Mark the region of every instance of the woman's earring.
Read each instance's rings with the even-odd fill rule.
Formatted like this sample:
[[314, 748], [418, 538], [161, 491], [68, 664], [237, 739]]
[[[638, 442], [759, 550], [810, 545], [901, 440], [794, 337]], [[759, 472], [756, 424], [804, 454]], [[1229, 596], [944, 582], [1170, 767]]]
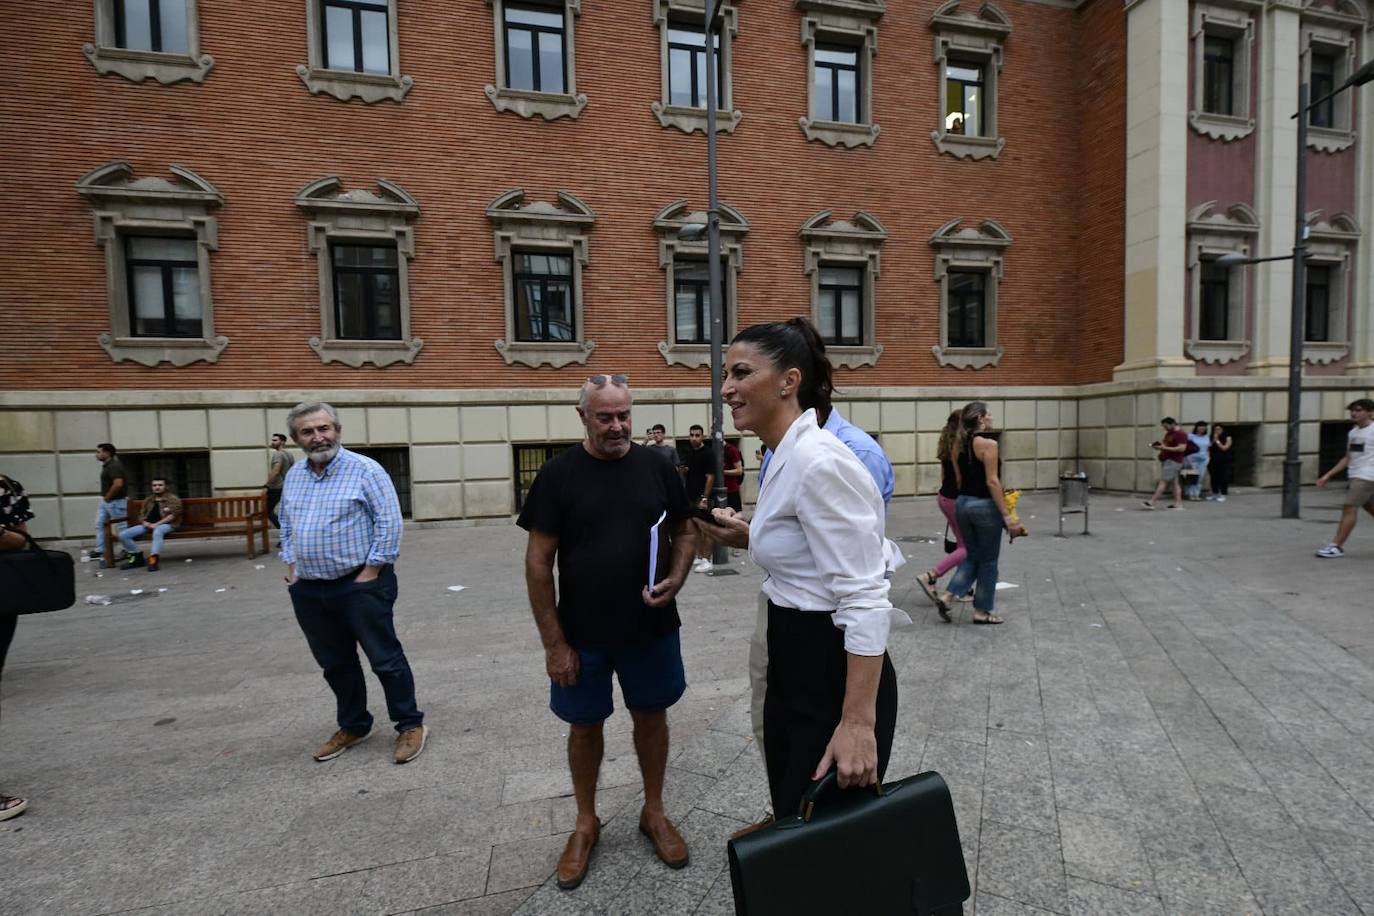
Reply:
[[780, 392], [780, 396], [784, 398], [788, 396], [788, 390], [784, 388]]

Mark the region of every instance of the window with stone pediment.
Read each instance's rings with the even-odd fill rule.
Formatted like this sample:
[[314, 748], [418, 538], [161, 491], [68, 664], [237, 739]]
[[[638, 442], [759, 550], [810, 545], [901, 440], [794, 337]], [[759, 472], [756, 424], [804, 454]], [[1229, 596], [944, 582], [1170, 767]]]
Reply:
[[1223, 212], [1217, 210], [1217, 201], [1207, 201], [1193, 208], [1187, 218], [1187, 267], [1190, 311], [1185, 351], [1191, 358], [1207, 364], [1226, 364], [1240, 359], [1250, 351], [1249, 328], [1249, 281], [1254, 268], [1248, 265], [1228, 266], [1217, 262], [1224, 255], [1252, 256], [1261, 226], [1255, 212], [1246, 204], [1236, 203]]
[[104, 250], [109, 329], [98, 336], [99, 343], [115, 362], [129, 361], [152, 367], [167, 362], [179, 367], [198, 361], [216, 362], [230, 340], [215, 333], [211, 255], [219, 246], [215, 212], [223, 203], [223, 196], [210, 182], [189, 169], [171, 165], [172, 180], [156, 176], [136, 178], [129, 162], [117, 159], [88, 173], [77, 182], [77, 190], [92, 206], [97, 244]]
[[1324, 7], [1311, 2], [1303, 8], [1300, 27], [1301, 71], [1309, 86], [1309, 98], [1316, 103], [1309, 111], [1308, 146], [1321, 152], [1332, 153], [1351, 148], [1357, 136], [1354, 106], [1358, 89], [1348, 90], [1332, 98], [1319, 101], [1342, 84], [1360, 64], [1361, 35], [1367, 35], [1370, 19], [1364, 7], [1355, 0], [1337, 0]]
[[546, 365], [556, 368], [573, 363], [586, 364], [597, 343], [585, 337], [582, 275], [588, 263], [588, 232], [597, 218], [591, 208], [566, 190], [557, 192], [557, 204], [544, 201], [526, 202], [524, 188], [514, 188], [497, 197], [486, 209], [487, 218], [494, 226], [495, 260], [502, 266], [506, 336], [493, 344], [508, 365], [517, 363], [536, 368]]
[[930, 348], [940, 366], [963, 369], [977, 369], [997, 365], [1004, 352], [997, 340], [999, 287], [1004, 275], [1003, 262], [1004, 252], [1012, 243], [1012, 235], [999, 223], [990, 219], [965, 227], [961, 219], [953, 219], [931, 235], [929, 243], [934, 251], [934, 279], [937, 285], [940, 321], [940, 343]]
[[[651, 104], [651, 109], [661, 126], [676, 128], [686, 133], [706, 131], [705, 0], [651, 0], [653, 20], [659, 31], [661, 67], [661, 97]], [[732, 57], [734, 41], [738, 33], [738, 7], [732, 2], [725, 0], [719, 4], [714, 32], [717, 76], [717, 132], [732, 133], [742, 118], [742, 112], [733, 109]]]
[[[687, 225], [706, 225], [706, 211], [692, 211], [686, 198], [668, 204], [655, 215], [652, 225], [658, 239], [659, 266], [665, 271], [667, 337], [657, 345], [667, 363], [693, 368], [710, 365], [709, 332], [708, 241], [704, 232], [699, 239], [685, 240], [678, 238], [679, 231]], [[720, 207], [720, 243], [723, 331], [724, 341], [732, 338], [736, 330], [737, 276], [743, 268], [743, 241], [750, 228], [747, 219], [732, 206], [722, 203]]]
[[878, 22], [887, 10], [884, 0], [795, 0], [796, 7], [803, 11], [801, 26], [802, 42], [807, 51], [808, 113], [798, 120], [806, 139], [834, 146], [850, 148], [873, 145], [881, 131], [872, 108], [872, 89], [878, 44]]
[[215, 62], [212, 56], [200, 52], [199, 0], [94, 0], [94, 41], [83, 45], [83, 54], [99, 74], [115, 74], [136, 83], [151, 79], [165, 85], [185, 80], [202, 83]]
[[876, 339], [874, 318], [877, 302], [877, 281], [881, 273], [881, 247], [889, 233], [877, 217], [865, 211], [857, 211], [851, 219], [835, 219], [832, 210], [823, 210], [804, 221], [799, 233], [803, 245], [804, 269], [811, 279], [811, 317], [826, 343], [827, 353], [835, 365], [853, 368], [876, 365], [883, 349]]
[[1190, 33], [1193, 77], [1189, 122], [1195, 132], [1227, 143], [1250, 135], [1255, 129], [1252, 70], [1255, 41], [1256, 16], [1263, 5], [1253, 0], [1218, 0], [1195, 3], [1192, 9]]
[[989, 2], [977, 4], [959, 0], [947, 0], [932, 15], [929, 25], [934, 34], [934, 61], [938, 68], [937, 93], [938, 122], [930, 136], [938, 152], [968, 159], [997, 158], [1006, 144], [1001, 135], [998, 114], [998, 91], [1003, 65], [1003, 47], [1012, 30], [1011, 21], [1000, 8]]
[[550, 121], [562, 118], [577, 118], [587, 103], [587, 96], [577, 92], [575, 41], [575, 21], [581, 10], [581, 0], [486, 0], [493, 12], [495, 60], [495, 81], [485, 87], [484, 92], [497, 111], [514, 113], [524, 118], [540, 117]]
[[329, 175], [306, 186], [295, 197], [296, 206], [308, 217], [307, 244], [317, 261], [321, 334], [307, 341], [323, 362], [338, 362], [355, 367], [370, 363], [381, 368], [396, 363], [413, 363], [423, 346], [423, 339], [411, 336], [408, 264], [415, 252], [414, 220], [420, 215], [419, 205], [401, 186], [379, 178], [377, 193], [365, 188], [345, 190], [341, 178]]
[[401, 102], [414, 85], [413, 77], [401, 74], [399, 59], [398, 0], [306, 0], [306, 16], [308, 63], [296, 66], [296, 73], [311, 94], [326, 94], [342, 101], [358, 98], [366, 104], [387, 100]]
[[1355, 301], [1352, 291], [1357, 250], [1362, 238], [1362, 231], [1354, 216], [1343, 211], [1327, 217], [1320, 209], [1307, 213], [1308, 236], [1307, 240], [1304, 357], [1307, 363], [1328, 364], [1347, 356], [1350, 351], [1351, 303]]

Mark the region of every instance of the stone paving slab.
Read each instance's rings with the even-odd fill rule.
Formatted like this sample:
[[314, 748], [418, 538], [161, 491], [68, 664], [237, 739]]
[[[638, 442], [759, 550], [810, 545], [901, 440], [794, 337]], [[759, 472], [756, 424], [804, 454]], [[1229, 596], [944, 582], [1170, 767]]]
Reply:
[[[81, 563], [79, 593], [115, 595], [115, 603], [22, 619], [5, 674], [0, 786], [31, 798], [30, 813], [0, 825], [0, 914], [463, 914], [725, 914], [733, 911], [723, 844], [731, 832], [765, 813], [768, 792], [748, 720], [747, 649], [761, 573], [737, 556], [735, 577], [693, 577], [681, 599], [689, 690], [673, 711], [666, 805], [692, 847], [692, 865], [675, 872], [659, 864], [635, 826], [642, 796], [627, 715], [608, 721], [599, 803], [605, 826], [588, 881], [572, 893], [556, 889], [551, 872], [576, 814], [563, 753], [567, 730], [548, 712], [543, 660], [524, 596], [521, 530], [503, 525], [407, 530], [396, 614], [432, 734], [424, 756], [404, 768], [390, 764], [390, 728], [332, 762], [316, 765], [308, 755], [332, 730], [332, 702], [296, 627], [275, 561], [244, 561], [234, 541], [181, 544], [160, 573], [105, 571]], [[1333, 531], [1341, 492], [1304, 491], [1304, 519], [1278, 520], [1279, 495], [1252, 493], [1175, 512], [1144, 512], [1132, 498], [1094, 496], [1091, 536], [1056, 539], [1053, 494], [1029, 494], [1020, 508], [1034, 535], [1003, 550], [1000, 627], [972, 627], [967, 604], [942, 625], [912, 579], [935, 561], [943, 522], [930, 499], [895, 503], [888, 525], [912, 559], [895, 580], [894, 598], [916, 621], [892, 639], [901, 708], [890, 778], [936, 768], [951, 785], [973, 891], [966, 914], [1374, 914], [1374, 610], [1368, 577], [1374, 534], [1366, 519], [1337, 562], [1311, 556]]]

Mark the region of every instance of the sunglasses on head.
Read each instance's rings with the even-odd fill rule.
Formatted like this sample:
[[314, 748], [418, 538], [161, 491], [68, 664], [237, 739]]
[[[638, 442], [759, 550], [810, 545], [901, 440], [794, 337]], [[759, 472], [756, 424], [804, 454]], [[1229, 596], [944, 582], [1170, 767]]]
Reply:
[[598, 374], [589, 377], [588, 382], [595, 387], [601, 387], [609, 382], [614, 385], [623, 387], [627, 385], [628, 381], [628, 376], [624, 374]]

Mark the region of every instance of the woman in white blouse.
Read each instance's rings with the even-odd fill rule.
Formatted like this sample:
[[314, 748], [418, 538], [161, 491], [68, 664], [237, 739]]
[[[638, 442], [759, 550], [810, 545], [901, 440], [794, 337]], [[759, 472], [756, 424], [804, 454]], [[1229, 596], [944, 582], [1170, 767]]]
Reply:
[[[883, 777], [890, 756], [897, 712], [896, 676], [886, 650], [890, 626], [910, 620], [889, 602], [884, 549], [884, 505], [871, 475], [848, 448], [816, 423], [816, 408], [828, 409], [832, 390], [831, 367], [816, 329], [803, 318], [749, 327], [736, 336], [727, 353], [722, 393], [737, 429], [754, 432], [774, 454], [747, 533], [751, 559], [769, 574], [762, 587], [769, 600], [767, 693], [764, 710], [765, 760], [775, 814], [782, 817], [796, 810], [808, 785], [835, 765], [840, 787], [872, 785]], [[723, 527], [745, 529], [747, 524], [727, 508], [714, 510]]]

